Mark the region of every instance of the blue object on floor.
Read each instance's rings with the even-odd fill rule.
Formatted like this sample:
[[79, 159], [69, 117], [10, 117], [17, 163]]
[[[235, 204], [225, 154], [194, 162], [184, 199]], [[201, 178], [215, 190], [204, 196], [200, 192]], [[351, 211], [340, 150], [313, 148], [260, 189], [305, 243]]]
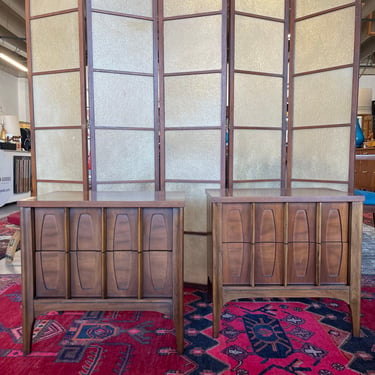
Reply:
[[373, 219], [374, 225], [375, 227], [375, 192], [355, 189], [354, 192], [355, 195], [360, 195], [364, 196], [363, 209], [364, 212], [369, 212], [373, 214]]

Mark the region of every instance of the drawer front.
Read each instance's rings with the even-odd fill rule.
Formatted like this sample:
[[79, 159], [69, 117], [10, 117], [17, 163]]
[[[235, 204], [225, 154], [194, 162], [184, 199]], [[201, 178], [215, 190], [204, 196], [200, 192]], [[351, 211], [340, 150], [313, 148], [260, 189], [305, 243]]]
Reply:
[[326, 203], [322, 205], [321, 234], [321, 271], [320, 280], [322, 284], [346, 284], [348, 277], [348, 263], [349, 221], [349, 203]]
[[66, 287], [66, 255], [65, 251], [66, 245], [64, 210], [63, 208], [39, 208], [35, 210], [35, 275], [36, 297], [65, 297], [67, 292]]
[[70, 211], [70, 251], [71, 273], [71, 297], [96, 297], [100, 298], [102, 295], [102, 256], [101, 252], [102, 240], [102, 228], [101, 219], [102, 221], [101, 209], [93, 208], [72, 208]]
[[251, 228], [251, 210], [250, 212], [251, 205], [248, 203], [241, 204], [223, 204], [223, 214], [222, 241], [225, 243], [239, 243], [250, 242]]
[[250, 244], [246, 243], [224, 243], [222, 247], [223, 255], [222, 254], [223, 274], [223, 285], [250, 285], [250, 271], [251, 267], [250, 260]]
[[106, 255], [107, 277], [107, 297], [131, 297], [136, 298], [138, 294], [138, 228], [137, 226], [138, 212], [137, 208], [126, 208], [122, 209], [107, 209], [107, 240]]
[[284, 280], [283, 272], [284, 268], [284, 259], [283, 246], [284, 236], [283, 232], [284, 212], [284, 205], [279, 203], [264, 203], [260, 204], [256, 204], [255, 219], [255, 242], [254, 267], [255, 285], [272, 284], [281, 285]]
[[174, 230], [173, 215], [173, 209], [155, 209], [147, 208], [142, 211], [142, 227], [143, 231], [142, 236], [142, 274], [143, 292], [142, 290], [143, 297], [171, 297], [173, 289], [173, 267], [172, 263], [173, 259], [173, 234]]
[[288, 257], [287, 284], [315, 284], [316, 280], [316, 203], [290, 203], [288, 206]]

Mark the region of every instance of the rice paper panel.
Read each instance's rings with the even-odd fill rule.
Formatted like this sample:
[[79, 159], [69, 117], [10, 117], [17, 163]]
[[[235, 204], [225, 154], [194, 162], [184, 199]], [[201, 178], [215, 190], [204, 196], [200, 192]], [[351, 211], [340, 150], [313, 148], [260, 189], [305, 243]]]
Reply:
[[215, 16], [199, 17], [168, 21], [164, 21], [164, 63], [165, 73], [195, 71], [221, 69], [222, 43], [222, 15], [213, 15]]
[[259, 15], [277, 18], [284, 19], [285, 11], [285, 0], [236, 0], [235, 5], [236, 11], [244, 12]]
[[201, 180], [220, 180], [221, 176], [220, 172], [221, 160], [221, 130], [184, 130], [180, 131], [165, 131], [165, 171], [166, 179]]
[[347, 127], [321, 128], [297, 130], [293, 132], [293, 147], [291, 177], [293, 179], [305, 179], [328, 180], [347, 181], [349, 177], [348, 173], [350, 161], [349, 159], [350, 153], [350, 126]]
[[46, 194], [51, 192], [58, 191], [83, 191], [83, 184], [78, 183], [50, 182], [37, 182], [37, 189], [38, 195]]
[[272, 21], [236, 15], [235, 20], [235, 47], [234, 51], [235, 55], [235, 69], [241, 70], [282, 74], [284, 62], [284, 24], [279, 22]]
[[233, 177], [234, 181], [239, 180], [251, 180], [274, 179], [281, 179], [281, 131], [248, 130], [234, 129], [234, 144], [233, 167]]
[[282, 78], [257, 75], [252, 75], [235, 73], [234, 86], [234, 126], [238, 127], [243, 126], [282, 127], [283, 104], [282, 102], [283, 94], [283, 82]]
[[33, 76], [34, 122], [36, 128], [42, 126], [79, 126], [81, 125], [80, 72], [70, 72], [57, 74], [39, 75]]
[[94, 102], [95, 126], [108, 126], [137, 127], [154, 128], [154, 84], [153, 77], [103, 73], [94, 73]]
[[31, 21], [31, 39], [32, 67], [34, 72], [80, 68], [79, 31], [79, 25], [78, 12], [65, 14], [32, 20]]
[[351, 122], [352, 89], [353, 77], [353, 72], [352, 68], [347, 68], [296, 77], [294, 81], [294, 127], [303, 126], [337, 124], [346, 124]]
[[183, 0], [185, 1], [177, 0], [163, 0], [163, 9], [164, 17], [168, 17], [180, 15], [187, 15], [207, 12], [218, 11], [222, 10], [222, 0], [204, 0], [206, 1], [198, 0]]
[[326, 0], [322, 1], [310, 0], [296, 0], [296, 17], [302, 17], [311, 14], [337, 7], [351, 3], [353, 3], [353, 0]]
[[144, 20], [98, 13], [92, 13], [93, 67], [96, 69], [102, 69], [148, 73], [153, 73], [153, 22], [148, 20]]
[[207, 285], [207, 257], [208, 239], [206, 235], [200, 235], [184, 234], [184, 281], [188, 283], [193, 283], [198, 284]]
[[127, 14], [143, 16], [148, 17], [152, 17], [153, 13], [153, 0], [126, 0], [128, 1], [120, 0], [92, 0], [92, 9], [96, 9], [122, 13]]
[[155, 153], [154, 138], [154, 131], [122, 130], [107, 130], [97, 129], [95, 137], [96, 155], [96, 170], [97, 182], [108, 181], [131, 180], [155, 180], [155, 162], [154, 157]]
[[280, 181], [256, 181], [252, 182], [242, 182], [244, 183], [237, 182], [233, 183], [233, 189], [256, 189], [261, 188], [276, 189], [280, 189], [281, 185]]
[[36, 160], [37, 179], [56, 180], [82, 181], [82, 138], [80, 129], [55, 129], [51, 130], [35, 130], [35, 144], [37, 145]]
[[348, 192], [348, 183], [331, 183], [304, 181], [292, 181], [291, 183], [291, 187], [294, 188], [314, 188], [329, 189], [340, 190], [338, 191]]
[[184, 223], [185, 231], [192, 232], [207, 232], [207, 202], [206, 189], [220, 189], [220, 184], [206, 183], [202, 183], [166, 182], [166, 191], [179, 191], [184, 192], [185, 196]]
[[220, 126], [221, 122], [221, 74], [201, 74], [199, 75], [175, 76], [165, 78], [165, 127], [184, 126]]
[[128, 183], [118, 183], [114, 184], [114, 183], [110, 184], [104, 183], [106, 184], [97, 184], [97, 191], [117, 191], [121, 192], [126, 191], [155, 191], [155, 183], [134, 183], [130, 182]]
[[68, 9], [73, 9], [78, 7], [78, 0], [63, 0], [65, 1], [57, 0], [30, 0], [30, 15], [33, 16], [49, 13], [61, 11]]
[[295, 44], [295, 73], [310, 71], [353, 63], [354, 56], [355, 16], [355, 8], [352, 7], [304, 20], [296, 23]]

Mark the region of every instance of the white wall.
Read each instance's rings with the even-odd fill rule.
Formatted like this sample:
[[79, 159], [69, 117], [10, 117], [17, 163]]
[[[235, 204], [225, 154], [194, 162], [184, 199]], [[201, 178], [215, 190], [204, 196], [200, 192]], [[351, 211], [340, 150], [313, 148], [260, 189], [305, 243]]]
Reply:
[[18, 78], [18, 113], [19, 121], [28, 122], [30, 122], [29, 98], [28, 83], [28, 79], [26, 78]]
[[18, 78], [0, 70], [0, 108], [4, 115], [5, 114], [11, 115], [18, 114]]
[[27, 78], [19, 78], [0, 70], [0, 110], [3, 114], [12, 115], [18, 115], [19, 121], [28, 122], [30, 121], [29, 109], [28, 86], [28, 82]]
[[372, 88], [372, 100], [375, 100], [375, 75], [362, 75], [359, 80], [359, 88]]

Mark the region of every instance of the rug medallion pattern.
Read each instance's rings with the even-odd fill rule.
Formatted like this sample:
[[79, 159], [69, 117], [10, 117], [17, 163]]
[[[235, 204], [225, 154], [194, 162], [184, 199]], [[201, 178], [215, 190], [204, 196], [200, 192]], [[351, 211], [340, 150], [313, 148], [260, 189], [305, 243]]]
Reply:
[[0, 275], [0, 374], [78, 374], [82, 375], [97, 374], [151, 374], [174, 375], [178, 374], [207, 375], [221, 374], [244, 375], [295, 374], [338, 375], [362, 374], [373, 375], [375, 367], [375, 322], [373, 313], [375, 306], [375, 276], [363, 277], [362, 301], [361, 338], [351, 337], [351, 321], [348, 307], [344, 302], [332, 299], [257, 299], [233, 301], [225, 305], [222, 312], [221, 329], [218, 339], [212, 339], [212, 310], [206, 289], [185, 287], [185, 350], [183, 356], [176, 353], [173, 323], [169, 317], [154, 312], [60, 312], [52, 311], [38, 317], [34, 327], [32, 352], [26, 357], [22, 352], [21, 295], [20, 277], [16, 275]]

